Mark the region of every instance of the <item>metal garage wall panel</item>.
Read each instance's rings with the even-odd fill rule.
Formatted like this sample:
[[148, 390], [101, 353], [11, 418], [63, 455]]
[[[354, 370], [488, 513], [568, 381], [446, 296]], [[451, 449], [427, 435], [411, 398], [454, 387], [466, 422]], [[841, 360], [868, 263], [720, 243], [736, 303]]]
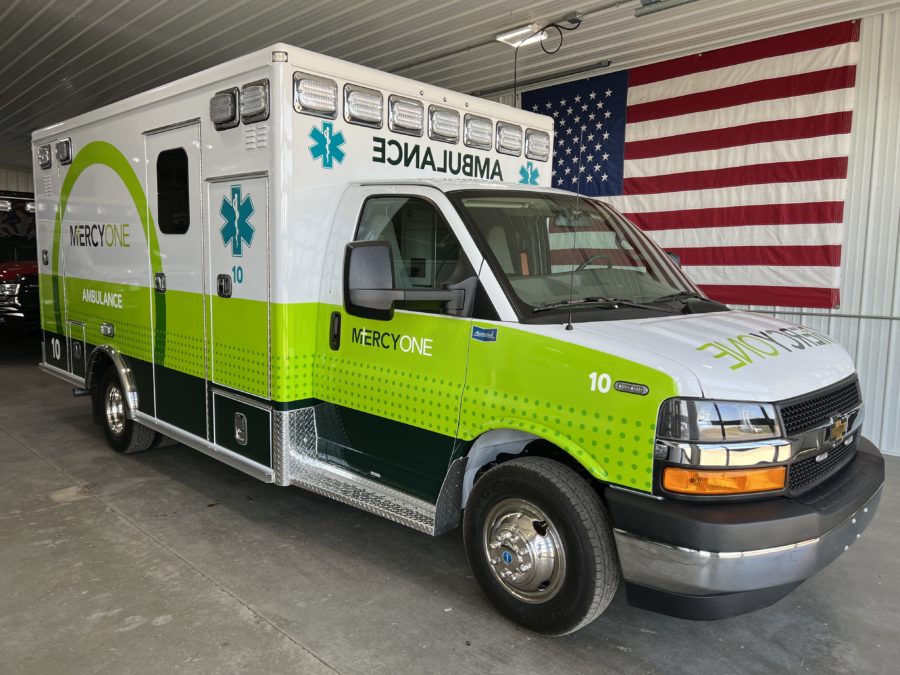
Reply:
[[866, 432], [886, 453], [900, 454], [900, 81], [895, 66], [900, 62], [900, 12], [894, 11], [865, 18], [862, 23], [860, 61], [857, 72], [857, 98], [851, 142], [848, 197], [845, 207], [845, 240], [842, 251], [841, 307], [837, 310], [801, 310], [756, 306], [752, 310], [771, 314], [824, 331], [841, 342], [855, 359], [867, 407]]
[[31, 172], [9, 169], [0, 168], [0, 190], [4, 190], [24, 192], [33, 192], [33, 181]]

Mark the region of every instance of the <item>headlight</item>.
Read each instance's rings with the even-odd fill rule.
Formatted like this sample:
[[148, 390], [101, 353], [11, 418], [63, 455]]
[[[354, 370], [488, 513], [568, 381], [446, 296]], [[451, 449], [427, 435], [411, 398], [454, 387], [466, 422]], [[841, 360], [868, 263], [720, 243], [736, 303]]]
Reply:
[[720, 443], [724, 441], [750, 441], [777, 438], [783, 435], [773, 405], [754, 402], [717, 401], [698, 399], [670, 399], [662, 404], [657, 431], [658, 438], [669, 440], [702, 443]]

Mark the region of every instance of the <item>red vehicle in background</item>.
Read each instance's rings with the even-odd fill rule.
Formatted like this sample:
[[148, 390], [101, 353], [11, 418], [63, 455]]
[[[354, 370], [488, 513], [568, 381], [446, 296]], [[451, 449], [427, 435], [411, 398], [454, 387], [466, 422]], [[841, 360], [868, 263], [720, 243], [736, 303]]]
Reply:
[[0, 192], [0, 341], [8, 341], [25, 337], [39, 332], [38, 269], [36, 257], [35, 220], [33, 194], [20, 192]]

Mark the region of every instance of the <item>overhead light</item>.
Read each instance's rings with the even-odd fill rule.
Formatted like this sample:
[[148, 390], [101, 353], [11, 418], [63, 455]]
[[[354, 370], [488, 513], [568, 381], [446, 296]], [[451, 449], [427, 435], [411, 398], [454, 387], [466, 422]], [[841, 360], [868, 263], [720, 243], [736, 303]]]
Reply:
[[641, 0], [641, 7], [637, 8], [634, 13], [634, 17], [640, 17], [660, 11], [672, 8], [693, 2], [695, 0]]
[[547, 35], [546, 31], [541, 30], [541, 25], [537, 23], [530, 23], [530, 24], [496, 35], [496, 40], [516, 48], [526, 45], [535, 43], [546, 39]]

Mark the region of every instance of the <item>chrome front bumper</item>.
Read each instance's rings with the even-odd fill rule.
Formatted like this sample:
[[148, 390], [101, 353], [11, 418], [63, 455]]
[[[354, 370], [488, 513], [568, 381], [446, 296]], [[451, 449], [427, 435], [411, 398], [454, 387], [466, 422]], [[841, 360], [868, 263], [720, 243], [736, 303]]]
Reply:
[[829, 531], [815, 538], [775, 547], [741, 551], [708, 551], [679, 547], [643, 538], [620, 529], [614, 529], [616, 543], [624, 579], [628, 582], [671, 593], [701, 596], [752, 591], [798, 583], [810, 577], [841, 555], [859, 538], [874, 516], [883, 490], [880, 485], [873, 496], [851, 516]]

